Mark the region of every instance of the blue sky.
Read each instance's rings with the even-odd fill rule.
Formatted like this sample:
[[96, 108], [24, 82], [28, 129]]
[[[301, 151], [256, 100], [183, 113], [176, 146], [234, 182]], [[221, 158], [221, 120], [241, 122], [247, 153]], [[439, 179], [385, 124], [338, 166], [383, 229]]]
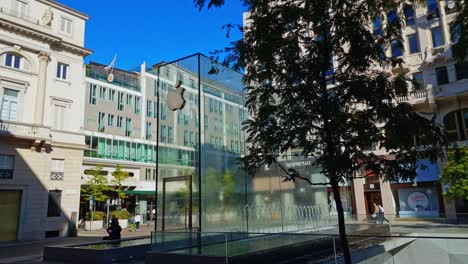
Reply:
[[197, 52], [201, 52], [208, 55], [208, 52], [228, 46], [229, 42], [240, 38], [242, 34], [235, 32], [229, 40], [221, 28], [226, 23], [242, 23], [242, 14], [245, 10], [240, 0], [228, 0], [225, 6], [218, 9], [204, 10], [200, 12], [193, 6], [193, 0], [57, 0], [62, 3], [87, 14], [90, 16], [86, 26], [85, 46], [95, 52], [85, 60], [108, 64], [113, 58], [116, 53], [118, 57], [116, 64], [117, 68], [127, 69], [139, 66], [144, 60], [149, 65], [162, 61], [171, 61]]

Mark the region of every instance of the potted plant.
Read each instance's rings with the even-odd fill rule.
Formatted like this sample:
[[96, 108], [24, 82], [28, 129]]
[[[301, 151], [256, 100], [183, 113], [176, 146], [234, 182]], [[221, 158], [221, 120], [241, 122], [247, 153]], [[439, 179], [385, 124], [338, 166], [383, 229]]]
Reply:
[[125, 209], [121, 209], [123, 210], [116, 210], [111, 212], [111, 218], [115, 217], [116, 218], [118, 219], [119, 224], [122, 229], [124, 229], [128, 227], [128, 219], [130, 215], [130, 213]]
[[[105, 217], [105, 213], [101, 211], [94, 211], [92, 216], [91, 218], [91, 212], [87, 212], [85, 216], [85, 230], [89, 231], [94, 230], [99, 230], [103, 229], [103, 221]], [[92, 221], [91, 220], [92, 217]]]

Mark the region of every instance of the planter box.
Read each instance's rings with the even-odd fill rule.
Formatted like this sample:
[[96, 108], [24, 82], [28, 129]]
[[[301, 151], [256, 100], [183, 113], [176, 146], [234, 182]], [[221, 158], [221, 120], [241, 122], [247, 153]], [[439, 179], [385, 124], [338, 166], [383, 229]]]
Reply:
[[121, 228], [124, 229], [128, 228], [128, 220], [126, 219], [119, 219], [118, 221]]
[[99, 230], [103, 229], [103, 221], [101, 220], [97, 221], [85, 221], [85, 230], [88, 231], [95, 230]]

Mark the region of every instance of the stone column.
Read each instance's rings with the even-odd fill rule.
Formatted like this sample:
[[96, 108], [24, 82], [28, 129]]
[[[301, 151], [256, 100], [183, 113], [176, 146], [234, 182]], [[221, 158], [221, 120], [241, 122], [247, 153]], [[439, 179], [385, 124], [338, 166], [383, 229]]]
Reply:
[[44, 125], [44, 114], [45, 100], [47, 77], [47, 69], [50, 58], [48, 54], [44, 52], [40, 52], [38, 58], [39, 56], [39, 65], [38, 82], [36, 96], [36, 100], [34, 118], [34, 124]]
[[384, 207], [385, 213], [386, 218], [391, 219], [395, 218], [395, 209], [394, 204], [393, 197], [390, 184], [388, 181], [384, 181], [381, 177], [380, 179], [380, 188], [381, 192], [382, 206]]
[[445, 10], [445, 1], [437, 1], [439, 2], [440, 12], [440, 23], [444, 34], [445, 46], [449, 46], [448, 45], [451, 39], [450, 34], [450, 30], [449, 26], [447, 22], [447, 18]]
[[358, 221], [362, 221], [367, 219], [367, 215], [365, 202], [364, 191], [363, 179], [359, 178], [358, 179], [354, 179], [352, 180], [353, 190], [353, 195], [355, 203], [355, 212]]

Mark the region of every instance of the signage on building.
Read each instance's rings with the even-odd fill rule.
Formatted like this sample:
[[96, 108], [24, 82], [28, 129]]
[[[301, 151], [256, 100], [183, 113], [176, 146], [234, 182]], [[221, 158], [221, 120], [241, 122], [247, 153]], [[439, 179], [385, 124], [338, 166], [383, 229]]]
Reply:
[[412, 192], [408, 197], [408, 204], [410, 208], [416, 211], [423, 211], [427, 209], [429, 205], [429, 200], [427, 196], [424, 193], [420, 192]]

